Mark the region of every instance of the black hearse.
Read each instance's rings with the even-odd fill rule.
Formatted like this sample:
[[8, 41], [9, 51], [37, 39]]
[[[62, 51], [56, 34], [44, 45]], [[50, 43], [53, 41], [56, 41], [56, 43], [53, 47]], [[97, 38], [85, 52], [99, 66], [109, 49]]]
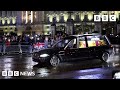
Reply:
[[47, 63], [53, 66], [57, 66], [60, 62], [71, 61], [81, 60], [81, 59], [85, 60], [87, 58], [98, 58], [105, 62], [107, 62], [107, 61], [109, 57], [111, 53], [112, 55], [113, 48], [107, 37], [104, 34], [104, 36], [96, 34], [85, 34], [81, 35], [72, 35], [64, 38], [56, 43], [50, 48], [42, 50], [41, 50], [38, 52], [34, 52], [32, 57], [33, 61], [40, 63], [38, 64]]

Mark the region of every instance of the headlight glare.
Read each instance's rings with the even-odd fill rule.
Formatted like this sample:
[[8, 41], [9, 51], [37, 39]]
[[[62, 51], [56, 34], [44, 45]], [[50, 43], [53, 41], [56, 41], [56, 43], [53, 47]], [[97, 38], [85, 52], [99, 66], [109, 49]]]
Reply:
[[50, 55], [46, 54], [41, 54], [40, 57], [48, 57]]

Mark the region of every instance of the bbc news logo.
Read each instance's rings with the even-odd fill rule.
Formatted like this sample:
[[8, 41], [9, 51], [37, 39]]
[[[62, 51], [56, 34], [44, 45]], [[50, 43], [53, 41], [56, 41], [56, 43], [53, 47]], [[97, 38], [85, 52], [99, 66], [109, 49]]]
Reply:
[[100, 22], [101, 20], [102, 17], [102, 21], [108, 21], [115, 22], [116, 20], [116, 15], [94, 15], [94, 21], [96, 22]]
[[2, 76], [35, 76], [35, 72], [33, 70], [32, 72], [26, 71], [22, 71], [24, 72], [20, 71], [2, 71]]

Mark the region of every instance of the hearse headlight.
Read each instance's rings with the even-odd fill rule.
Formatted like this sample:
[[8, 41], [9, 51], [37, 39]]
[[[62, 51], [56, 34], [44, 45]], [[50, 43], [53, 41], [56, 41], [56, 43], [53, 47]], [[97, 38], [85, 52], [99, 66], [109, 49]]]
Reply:
[[50, 55], [48, 54], [41, 54], [40, 57], [48, 57]]

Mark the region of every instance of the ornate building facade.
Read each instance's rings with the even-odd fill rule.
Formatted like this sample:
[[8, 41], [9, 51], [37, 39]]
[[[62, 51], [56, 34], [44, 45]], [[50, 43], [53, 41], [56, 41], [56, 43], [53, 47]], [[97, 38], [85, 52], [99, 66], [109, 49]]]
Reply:
[[[74, 34], [87, 33], [91, 33], [95, 31], [97, 31], [102, 34], [115, 34], [120, 32], [120, 24], [118, 23], [120, 20], [120, 11], [0, 11], [0, 33], [9, 34], [10, 32], [14, 32], [18, 34], [18, 35], [27, 34], [32, 34], [30, 35], [38, 34], [42, 34], [46, 35], [60, 33]], [[100, 15], [116, 15], [117, 21], [118, 22], [94, 22], [94, 15], [97, 15], [95, 14]]]
[[3, 34], [9, 34], [11, 32], [15, 32], [16, 30], [16, 25], [17, 21], [16, 23], [17, 19], [17, 11], [0, 11], [0, 33]]
[[20, 11], [18, 12], [19, 14], [18, 18], [19, 17], [17, 28], [18, 28], [18, 33], [19, 35], [24, 34], [43, 34], [43, 26], [44, 16], [44, 12], [42, 11]]
[[43, 26], [44, 12], [42, 11], [0, 11], [0, 32], [3, 34], [10, 34], [11, 32], [15, 33], [19, 35], [26, 34], [36, 34], [34, 33], [39, 34], [43, 34]]
[[[51, 24], [53, 24], [54, 23], [56, 27], [56, 32], [58, 31], [62, 31], [67, 33], [70, 34], [88, 33], [93, 33], [91, 32], [97, 31], [102, 34], [115, 34], [119, 31], [117, 27], [117, 23], [119, 21], [120, 17], [120, 11], [45, 11], [44, 16], [45, 14], [45, 18], [44, 22], [45, 20], [44, 28], [45, 34], [50, 34], [51, 30]], [[117, 21], [117, 22], [94, 22], [94, 15], [116, 15]]]

